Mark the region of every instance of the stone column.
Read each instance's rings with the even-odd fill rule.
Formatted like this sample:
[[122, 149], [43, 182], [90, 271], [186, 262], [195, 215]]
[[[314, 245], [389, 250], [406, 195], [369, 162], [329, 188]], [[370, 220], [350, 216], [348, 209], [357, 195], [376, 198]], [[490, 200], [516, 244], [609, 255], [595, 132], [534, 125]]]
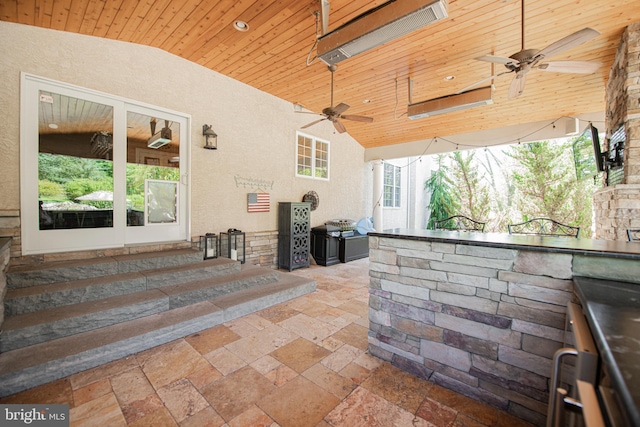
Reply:
[[612, 67], [606, 89], [606, 136], [602, 150], [609, 150], [609, 139], [622, 125], [626, 136], [624, 150], [622, 178], [614, 181], [612, 171], [606, 172], [606, 187], [594, 194], [594, 201], [596, 229], [595, 237], [610, 240], [627, 240], [626, 230], [630, 228], [640, 228], [640, 23], [633, 23], [625, 29]]

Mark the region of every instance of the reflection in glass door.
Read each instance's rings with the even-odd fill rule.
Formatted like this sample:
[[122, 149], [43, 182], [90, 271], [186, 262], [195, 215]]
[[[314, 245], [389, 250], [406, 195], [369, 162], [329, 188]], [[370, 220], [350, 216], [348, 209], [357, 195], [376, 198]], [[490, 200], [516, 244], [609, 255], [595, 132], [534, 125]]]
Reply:
[[[136, 112], [128, 111], [127, 116], [127, 226], [142, 226], [156, 224], [178, 223], [177, 201], [178, 184], [180, 177], [180, 123], [160, 117], [156, 117]], [[161, 182], [171, 183], [170, 197], [162, 198], [164, 186], [160, 186]], [[150, 180], [155, 184], [147, 185]]]
[[181, 142], [186, 139], [187, 119], [169, 112], [132, 105], [127, 105], [126, 124], [127, 129], [126, 148], [126, 193], [127, 215], [125, 243], [135, 243], [157, 241], [161, 238], [167, 241], [184, 239], [187, 234], [186, 205], [184, 199], [186, 185], [183, 170], [185, 166], [181, 159], [186, 149]]
[[84, 99], [80, 99], [49, 91], [40, 90], [38, 108], [38, 194], [39, 226], [40, 230], [113, 227], [113, 107]]

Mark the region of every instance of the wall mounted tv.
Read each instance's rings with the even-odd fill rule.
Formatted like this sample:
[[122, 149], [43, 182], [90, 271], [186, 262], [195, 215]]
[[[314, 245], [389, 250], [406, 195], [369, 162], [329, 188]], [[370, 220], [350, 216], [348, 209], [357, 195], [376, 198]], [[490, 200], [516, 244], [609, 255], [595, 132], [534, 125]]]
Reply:
[[600, 146], [598, 130], [591, 123], [573, 142], [573, 148], [576, 176], [578, 180], [586, 179], [595, 176], [600, 172], [604, 171], [604, 164]]
[[603, 157], [600, 144], [598, 130], [590, 123], [585, 132], [589, 132], [590, 137], [592, 142], [593, 150], [598, 172], [602, 172], [605, 170], [604, 167]]

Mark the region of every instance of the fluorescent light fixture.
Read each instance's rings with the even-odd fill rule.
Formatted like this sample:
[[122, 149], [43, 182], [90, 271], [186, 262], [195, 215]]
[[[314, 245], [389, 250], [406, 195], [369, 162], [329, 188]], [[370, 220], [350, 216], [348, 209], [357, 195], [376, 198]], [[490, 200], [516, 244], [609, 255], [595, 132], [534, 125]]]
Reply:
[[417, 119], [461, 110], [483, 105], [493, 104], [492, 95], [492, 86], [485, 87], [474, 89], [458, 94], [451, 95], [411, 104], [408, 105], [407, 115], [409, 119]]
[[148, 147], [156, 149], [161, 147], [171, 142], [171, 138], [172, 134], [170, 128], [165, 127], [159, 132], [153, 135], [148, 141]]
[[362, 14], [338, 28], [318, 38], [317, 51], [318, 57], [328, 65], [333, 65], [346, 59], [400, 37], [432, 23], [447, 17], [447, 0], [391, 0]]

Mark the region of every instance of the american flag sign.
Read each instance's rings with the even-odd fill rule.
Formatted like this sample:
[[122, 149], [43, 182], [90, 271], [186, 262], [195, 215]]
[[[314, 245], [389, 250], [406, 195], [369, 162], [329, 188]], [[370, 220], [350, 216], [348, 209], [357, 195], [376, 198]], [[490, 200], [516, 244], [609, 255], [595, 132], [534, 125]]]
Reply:
[[248, 212], [270, 212], [270, 193], [248, 193], [248, 199], [247, 208]]

